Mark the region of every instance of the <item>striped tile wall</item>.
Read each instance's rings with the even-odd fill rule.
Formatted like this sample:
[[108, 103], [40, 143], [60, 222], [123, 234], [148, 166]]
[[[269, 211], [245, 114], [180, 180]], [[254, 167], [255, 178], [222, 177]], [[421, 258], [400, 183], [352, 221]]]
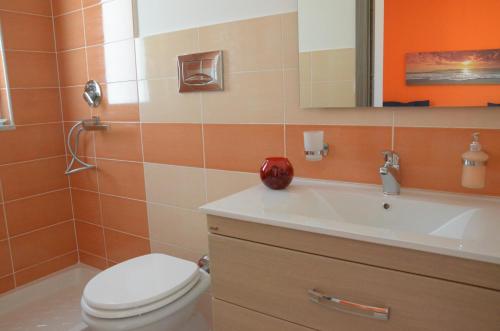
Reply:
[[51, 4], [49, 0], [24, 0], [22, 1], [0, 1], [0, 19], [2, 23], [14, 114], [17, 126], [16, 130], [0, 131], [0, 293], [4, 292], [76, 263], [78, 258], [71, 197], [68, 180], [64, 174], [66, 161], [55, 44]]

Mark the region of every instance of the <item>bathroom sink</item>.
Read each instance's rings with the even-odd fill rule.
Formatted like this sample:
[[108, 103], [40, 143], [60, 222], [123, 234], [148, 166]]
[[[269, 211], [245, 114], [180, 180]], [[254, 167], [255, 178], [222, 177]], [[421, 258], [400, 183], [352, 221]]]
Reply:
[[455, 256], [500, 264], [500, 199], [491, 197], [482, 197], [407, 189], [398, 196], [384, 196], [379, 185], [350, 184], [327, 181], [295, 180], [286, 191], [272, 191], [262, 184], [201, 207], [202, 211], [208, 214], [264, 224], [317, 233]]

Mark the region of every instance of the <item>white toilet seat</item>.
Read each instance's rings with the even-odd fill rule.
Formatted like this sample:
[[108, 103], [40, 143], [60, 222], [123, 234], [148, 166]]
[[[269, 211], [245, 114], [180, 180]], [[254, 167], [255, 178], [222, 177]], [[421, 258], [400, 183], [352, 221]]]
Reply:
[[125, 318], [139, 315], [148, 313], [155, 310], [163, 307], [175, 301], [183, 296], [193, 288], [199, 281], [199, 276], [193, 280], [193, 281], [183, 288], [177, 292], [164, 298], [159, 300], [152, 303], [141, 306], [128, 309], [120, 309], [112, 310], [96, 309], [88, 305], [82, 296], [81, 302], [81, 306], [84, 312], [90, 315], [98, 318], [109, 319]]
[[89, 315], [101, 319], [117, 319], [130, 317], [148, 313], [166, 306], [182, 297], [192, 289], [199, 281], [202, 274], [195, 263], [162, 254], [150, 254], [123, 262], [102, 272], [87, 283], [81, 301], [81, 305], [84, 312]]
[[156, 330], [161, 329], [156, 327], [150, 327], [156, 323], [162, 323], [161, 321], [169, 320], [169, 323], [175, 325], [176, 320], [182, 320], [192, 314], [196, 304], [196, 300], [210, 287], [210, 277], [205, 271], [199, 270], [200, 278], [193, 288], [178, 299], [163, 307], [141, 315], [133, 316], [127, 318], [111, 319], [107, 319], [95, 317], [82, 311], [83, 322], [89, 326], [91, 330], [121, 331], [130, 330], [143, 330], [143, 328], [150, 330]]

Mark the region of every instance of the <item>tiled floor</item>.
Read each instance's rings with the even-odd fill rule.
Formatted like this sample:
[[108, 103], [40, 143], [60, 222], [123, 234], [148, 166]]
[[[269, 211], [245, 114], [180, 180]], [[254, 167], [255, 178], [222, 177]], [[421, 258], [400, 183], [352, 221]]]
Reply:
[[78, 265], [47, 278], [16, 290], [0, 297], [0, 330], [5, 331], [78, 331], [85, 330], [85, 325], [81, 322], [80, 311], [80, 302], [81, 294], [85, 285], [98, 271], [86, 266]]
[[[31, 284], [17, 289], [0, 297], [0, 331], [84, 331], [87, 327], [81, 322], [80, 307], [80, 300], [85, 284], [99, 271], [85, 265], [78, 265]], [[211, 322], [210, 293], [205, 293], [201, 298], [198, 306], [199, 318], [202, 318], [204, 325]]]

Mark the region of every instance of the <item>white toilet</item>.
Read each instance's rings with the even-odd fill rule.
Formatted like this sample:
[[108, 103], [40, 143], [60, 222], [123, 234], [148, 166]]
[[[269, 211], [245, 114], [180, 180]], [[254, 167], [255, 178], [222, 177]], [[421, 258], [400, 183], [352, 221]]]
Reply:
[[100, 273], [88, 282], [84, 290], [81, 301], [83, 321], [88, 325], [88, 331], [123, 331], [127, 330], [156, 331], [209, 331], [209, 326], [197, 311], [196, 307], [201, 295], [207, 290], [210, 284], [210, 276], [198, 267], [195, 263], [162, 254], [149, 254], [120, 263]]

